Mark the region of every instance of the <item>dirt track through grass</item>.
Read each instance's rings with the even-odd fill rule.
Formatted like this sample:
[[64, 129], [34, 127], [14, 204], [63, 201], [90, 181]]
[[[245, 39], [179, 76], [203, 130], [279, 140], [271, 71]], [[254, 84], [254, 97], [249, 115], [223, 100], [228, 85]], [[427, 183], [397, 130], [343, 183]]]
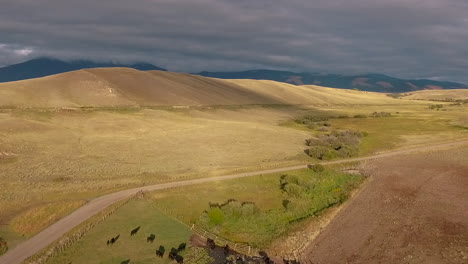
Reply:
[[[102, 196], [91, 201], [71, 214], [63, 218], [57, 222], [30, 239], [10, 250], [0, 258], [0, 264], [16, 264], [35, 254], [64, 235], [68, 231], [114, 203], [133, 195], [140, 191], [152, 191], [191, 185], [239, 178], [294, 170], [307, 168], [306, 164], [297, 166], [260, 171], [207, 178], [189, 180], [134, 188]], [[361, 161], [394, 156], [421, 151], [428, 151], [436, 149], [452, 147], [467, 144], [468, 140], [436, 145], [395, 151], [364, 157], [341, 160], [327, 162], [323, 162], [324, 165]]]

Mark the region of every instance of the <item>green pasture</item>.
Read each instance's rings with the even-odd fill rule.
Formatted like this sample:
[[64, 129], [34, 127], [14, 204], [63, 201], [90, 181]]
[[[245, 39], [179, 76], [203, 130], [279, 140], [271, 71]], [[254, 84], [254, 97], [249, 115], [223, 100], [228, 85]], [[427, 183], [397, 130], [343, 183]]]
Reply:
[[[54, 264], [72, 263], [77, 264], [112, 264], [121, 262], [130, 259], [132, 264], [161, 263], [169, 263], [170, 261], [167, 256], [172, 247], [176, 248], [182, 243], [187, 243], [190, 236], [190, 232], [188, 227], [160, 212], [153, 201], [142, 199], [137, 200], [132, 200], [117, 211], [105, 221], [100, 223], [86, 234], [83, 238], [75, 243], [68, 249], [64, 252], [50, 259], [47, 263]], [[161, 244], [165, 247], [166, 252], [163, 258], [157, 257], [155, 253]], [[120, 234], [120, 237], [114, 245], [108, 246], [105, 241]], [[155, 234], [156, 238], [154, 243], [147, 243], [146, 238], [151, 234]], [[142, 227], [136, 235], [130, 237], [130, 231], [139, 226]]]

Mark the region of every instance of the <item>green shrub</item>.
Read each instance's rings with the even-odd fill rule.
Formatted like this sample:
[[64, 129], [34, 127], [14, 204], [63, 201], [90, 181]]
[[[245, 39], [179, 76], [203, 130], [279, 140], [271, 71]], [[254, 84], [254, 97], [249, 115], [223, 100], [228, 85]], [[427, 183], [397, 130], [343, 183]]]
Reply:
[[434, 104], [432, 105], [431, 106], [430, 104], [429, 109], [435, 109], [439, 110], [439, 109], [443, 108], [443, 105], [441, 104]]
[[329, 129], [327, 127], [323, 126], [317, 129], [317, 130], [321, 132], [327, 132]]
[[391, 113], [385, 112], [375, 112], [371, 114], [371, 117], [391, 117]]
[[0, 256], [4, 254], [8, 251], [8, 246], [6, 241], [1, 237], [0, 238]]
[[326, 168], [322, 165], [317, 163], [318, 164], [315, 164], [309, 167], [311, 169], [315, 172], [319, 173], [324, 171], [325, 169]]
[[367, 116], [366, 115], [358, 114], [356, 115], [354, 115], [353, 118], [366, 118]]
[[218, 225], [222, 223], [224, 219], [224, 215], [223, 211], [219, 208], [218, 207], [214, 207], [209, 209], [207, 214], [211, 223], [215, 225]]
[[313, 158], [321, 160], [324, 160], [332, 158], [334, 156], [331, 148], [330, 147], [322, 146], [314, 146], [306, 150], [306, 154]]
[[190, 247], [184, 257], [184, 263], [189, 264], [209, 264], [214, 263], [214, 259], [210, 256], [210, 253], [207, 248], [201, 247]]
[[327, 160], [332, 159], [338, 157], [350, 157], [358, 155], [359, 151], [359, 146], [364, 133], [359, 131], [347, 130], [342, 131], [332, 131], [331, 133], [314, 138], [307, 139], [305, 142], [306, 145], [311, 147], [305, 151], [306, 154], [313, 158], [321, 160]]

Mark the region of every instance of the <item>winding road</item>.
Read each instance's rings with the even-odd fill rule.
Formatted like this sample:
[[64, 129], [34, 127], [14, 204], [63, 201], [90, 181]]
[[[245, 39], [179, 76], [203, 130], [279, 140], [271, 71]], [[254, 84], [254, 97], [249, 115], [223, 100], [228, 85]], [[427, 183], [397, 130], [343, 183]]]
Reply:
[[[152, 191], [204, 183], [220, 181], [273, 173], [283, 172], [307, 168], [307, 165], [294, 166], [267, 170], [222, 176], [181, 181], [140, 187], [116, 192], [102, 196], [92, 200], [88, 203], [31, 238], [8, 251], [7, 253], [0, 257], [0, 264], [19, 264], [29, 257], [32, 256], [51, 244], [73, 228], [95, 215], [114, 203], [134, 195], [140, 191]], [[422, 152], [468, 144], [468, 140], [454, 142], [394, 151], [364, 157], [354, 158], [325, 162], [320, 163], [326, 165], [369, 160], [416, 152]]]

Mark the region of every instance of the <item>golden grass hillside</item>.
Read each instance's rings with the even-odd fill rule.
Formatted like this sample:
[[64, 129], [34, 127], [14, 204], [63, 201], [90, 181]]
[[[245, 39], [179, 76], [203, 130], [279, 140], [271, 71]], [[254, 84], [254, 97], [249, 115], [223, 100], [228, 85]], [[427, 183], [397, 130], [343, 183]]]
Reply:
[[157, 72], [147, 72], [126, 68], [100, 68], [81, 70], [35, 79], [0, 84], [0, 105], [5, 106], [36, 107], [67, 107], [90, 106], [129, 106], [148, 105], [157, 106], [180, 105], [215, 105], [238, 104], [274, 104], [279, 102], [255, 93], [247, 91], [241, 87], [219, 80], [184, 74]]
[[237, 79], [235, 80], [226, 80], [229, 82], [242, 86], [247, 90], [261, 94], [278, 100], [282, 100], [289, 104], [311, 105], [318, 106], [341, 105], [355, 105], [396, 104], [403, 103], [390, 98], [384, 94], [379, 93], [340, 89], [323, 87], [311, 85], [298, 86], [290, 84], [267, 80], [257, 80]]
[[452, 90], [425, 90], [417, 91], [406, 94], [404, 94], [402, 98], [406, 99], [419, 100], [464, 100], [468, 99], [468, 89], [454, 89]]
[[81, 70], [35, 79], [0, 84], [0, 107], [55, 108], [90, 106], [108, 107], [117, 106], [173, 106], [177, 105], [192, 106], [237, 105], [267, 105], [278, 104], [323, 106], [330, 105], [400, 104], [409, 102], [395, 100], [383, 94], [321, 87], [317, 86], [298, 86], [273, 81], [253, 80], [226, 80], [211, 78], [188, 74], [156, 71], [142, 71], [126, 68], [100, 68]]

